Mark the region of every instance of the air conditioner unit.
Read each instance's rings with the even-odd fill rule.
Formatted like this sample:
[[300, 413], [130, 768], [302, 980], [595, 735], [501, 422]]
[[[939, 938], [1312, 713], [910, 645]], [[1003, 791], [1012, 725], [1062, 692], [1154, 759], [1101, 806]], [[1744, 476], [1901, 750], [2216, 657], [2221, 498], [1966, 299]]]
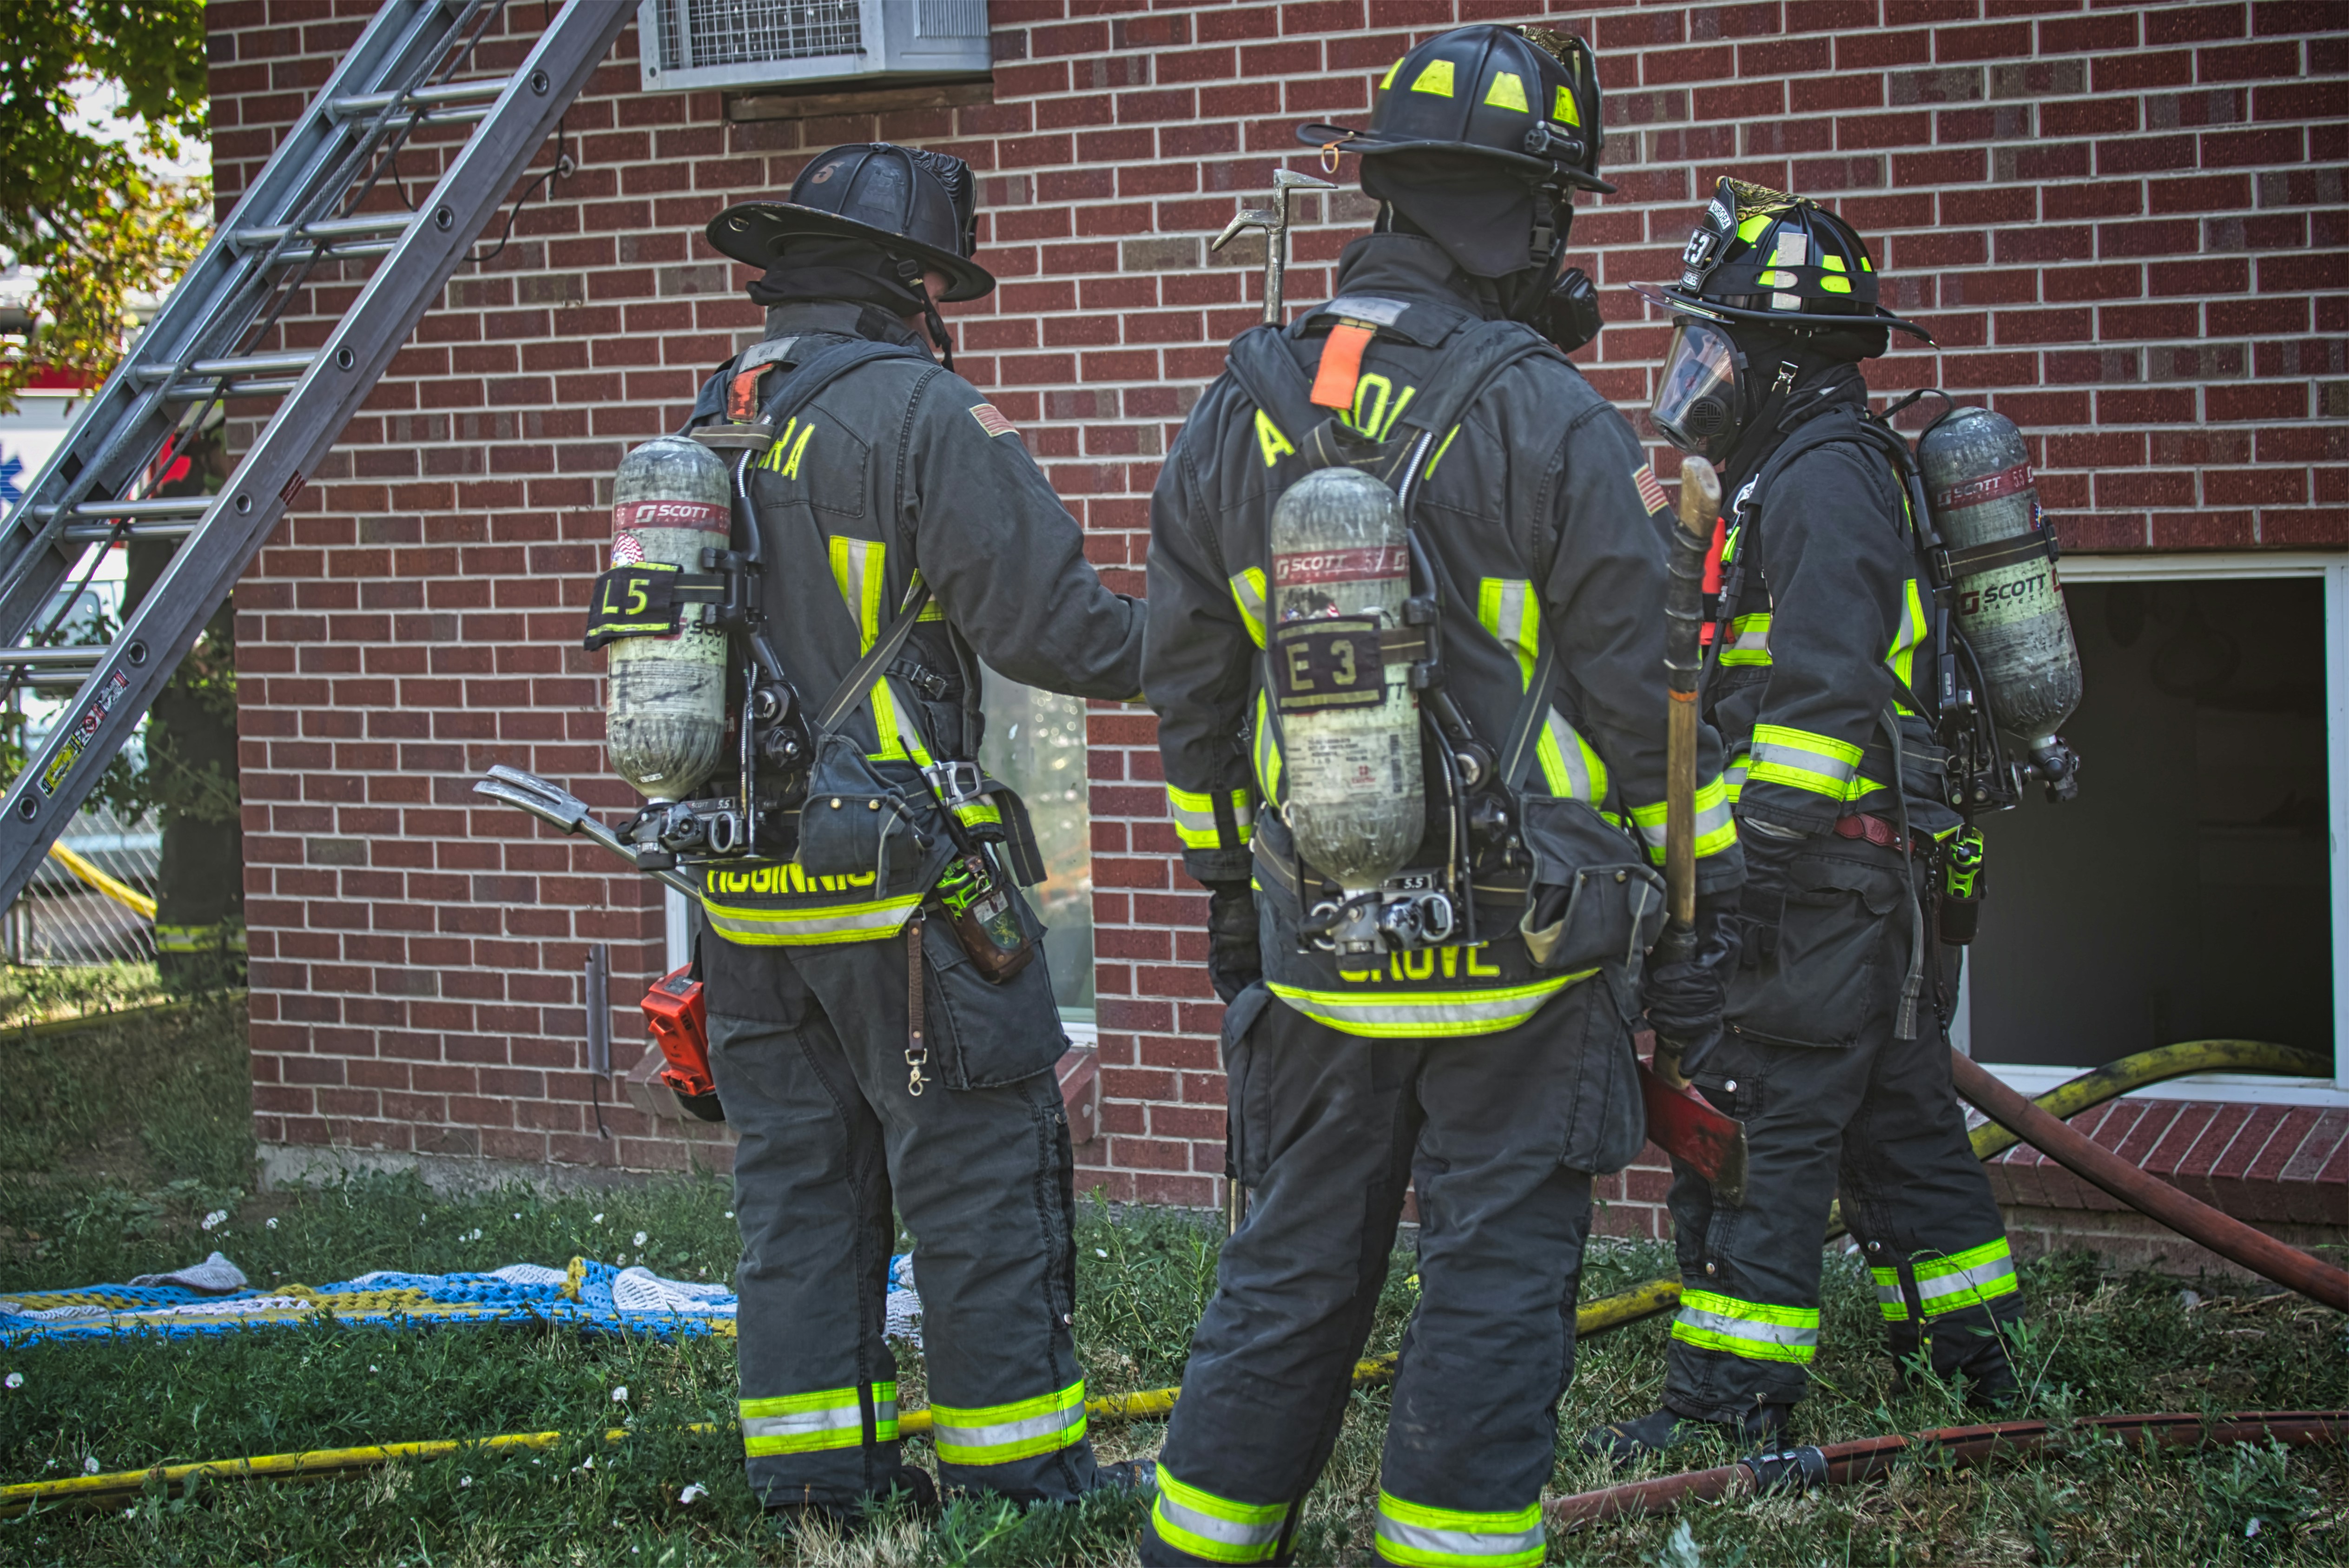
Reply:
[[739, 91], [790, 84], [966, 77], [986, 74], [992, 67], [986, 0], [640, 0], [638, 24], [642, 84], [647, 90], [718, 88]]

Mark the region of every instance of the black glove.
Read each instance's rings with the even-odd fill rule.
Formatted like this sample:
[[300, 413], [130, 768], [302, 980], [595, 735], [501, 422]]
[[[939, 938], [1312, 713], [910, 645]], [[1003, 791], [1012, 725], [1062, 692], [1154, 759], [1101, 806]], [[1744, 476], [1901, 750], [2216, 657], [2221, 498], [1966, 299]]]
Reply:
[[1257, 911], [1252, 887], [1246, 880], [1208, 883], [1210, 892], [1208, 970], [1212, 985], [1218, 997], [1227, 1004], [1263, 976]]
[[1661, 1050], [1677, 1047], [1682, 1074], [1691, 1072], [1721, 1037], [1723, 1011], [1729, 977], [1734, 967], [1739, 943], [1739, 909], [1732, 894], [1699, 898], [1691, 941], [1683, 953], [1672, 953], [1671, 944], [1660, 944], [1644, 974], [1643, 998], [1649, 1020], [1659, 1038]]
[[1807, 842], [1806, 838], [1785, 839], [1751, 829], [1739, 834], [1745, 864], [1745, 881], [1741, 891], [1738, 915], [1741, 930], [1739, 949], [1742, 966], [1751, 969], [1776, 957], [1786, 894], [1788, 867]]

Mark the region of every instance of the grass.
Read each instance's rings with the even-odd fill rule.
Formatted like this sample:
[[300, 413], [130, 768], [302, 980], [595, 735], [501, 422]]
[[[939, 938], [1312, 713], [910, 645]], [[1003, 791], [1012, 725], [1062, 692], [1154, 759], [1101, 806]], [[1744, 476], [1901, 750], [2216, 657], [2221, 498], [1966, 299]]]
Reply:
[[[856, 1536], [781, 1534], [757, 1512], [730, 1431], [732, 1346], [511, 1329], [391, 1331], [328, 1326], [191, 1339], [0, 1348], [22, 1386], [0, 1394], [0, 1480], [266, 1452], [523, 1430], [575, 1433], [556, 1449], [417, 1463], [307, 1486], [220, 1484], [106, 1512], [46, 1511], [0, 1524], [0, 1563], [116, 1564], [786, 1564], [797, 1568], [1040, 1568], [1133, 1563], [1144, 1505], [1122, 1496], [1029, 1511], [968, 1500], [926, 1520], [894, 1509]], [[408, 1177], [374, 1175], [303, 1192], [253, 1193], [240, 1013], [217, 997], [183, 1012], [60, 1035], [0, 1037], [0, 1290], [69, 1286], [186, 1264], [217, 1246], [260, 1282], [325, 1283], [381, 1266], [431, 1273], [587, 1254], [686, 1277], [724, 1277], [736, 1257], [728, 1190], [715, 1181], [558, 1195], [522, 1187], [447, 1197]], [[2084, 1435], [2064, 1455], [1984, 1473], [1951, 1473], [1920, 1458], [1880, 1483], [1603, 1527], [1552, 1541], [1553, 1562], [1697, 1566], [2349, 1562], [2349, 1462], [2337, 1453], [2251, 1449], [2150, 1457]], [[2225, 1282], [2113, 1274], [2076, 1254], [2028, 1268], [2034, 1314], [2021, 1350], [2034, 1387], [2030, 1413], [2061, 1418], [2114, 1410], [2349, 1407], [2349, 1352], [2338, 1314]], [[1081, 1219], [1078, 1336], [1096, 1394], [1177, 1382], [1189, 1327], [1211, 1291], [1217, 1230], [1205, 1216], [1086, 1204]], [[1947, 1389], [1896, 1390], [1863, 1271], [1832, 1255], [1818, 1390], [1797, 1413], [1797, 1439], [1824, 1441], [1966, 1420]], [[1662, 1382], [1664, 1324], [1657, 1319], [1587, 1343], [1561, 1416], [1557, 1493], [1612, 1480], [1573, 1451], [1572, 1436], [1608, 1417], [1651, 1408]], [[1386, 1396], [1361, 1389], [1298, 1535], [1303, 1564], [1366, 1564]], [[1661, 1248], [1601, 1243], [1586, 1267], [1586, 1294], [1618, 1290], [1670, 1266]], [[1370, 1349], [1393, 1348], [1411, 1308], [1410, 1258], [1397, 1254]], [[1104, 1459], [1154, 1452], [1163, 1426], [1097, 1427]], [[1670, 1468], [1724, 1462], [1729, 1452], [1698, 1445]], [[918, 1357], [905, 1357], [905, 1398], [921, 1400]]]

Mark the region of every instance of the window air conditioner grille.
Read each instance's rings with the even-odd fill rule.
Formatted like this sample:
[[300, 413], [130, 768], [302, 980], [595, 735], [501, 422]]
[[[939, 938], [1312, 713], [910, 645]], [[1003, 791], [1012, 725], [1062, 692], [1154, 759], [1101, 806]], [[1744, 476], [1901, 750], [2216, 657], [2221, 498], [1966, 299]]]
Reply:
[[[661, 6], [660, 58], [664, 69], [695, 68], [860, 54], [864, 51], [860, 0], [670, 0]], [[985, 31], [983, 0], [920, 0], [925, 22], [934, 5], [942, 10], [975, 9], [980, 13], [980, 33]]]
[[988, 36], [988, 31], [985, 0], [919, 0], [916, 21], [917, 36], [927, 38], [974, 38]]

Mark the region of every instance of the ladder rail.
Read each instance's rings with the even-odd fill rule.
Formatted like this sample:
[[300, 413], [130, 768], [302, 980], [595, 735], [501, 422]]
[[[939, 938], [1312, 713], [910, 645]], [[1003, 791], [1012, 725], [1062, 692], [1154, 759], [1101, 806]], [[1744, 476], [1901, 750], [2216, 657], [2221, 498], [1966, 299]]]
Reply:
[[[15, 898], [219, 604], [277, 526], [285, 506], [336, 440], [603, 58], [635, 11], [607, 0], [565, 0], [474, 131], [448, 164], [420, 212], [330, 332], [236, 469], [111, 644], [100, 652], [66, 714], [0, 800], [0, 903]], [[16, 512], [44, 547], [62, 555], [64, 531], [91, 486], [56, 480], [54, 462]], [[118, 410], [142, 414], [150, 438], [137, 464], [118, 471], [115, 489], [126, 487], [169, 428], [152, 419], [171, 384], [144, 384], [128, 361], [107, 383]], [[184, 320], [164, 346], [186, 364], [207, 320]], [[387, 17], [421, 14], [414, 0], [390, 0], [359, 42], [390, 30]], [[128, 432], [101, 433], [94, 407], [85, 428], [111, 449], [126, 448]], [[312, 215], [284, 213], [270, 214], [286, 225], [283, 246]], [[322, 129], [324, 92], [295, 128]], [[0, 667], [32, 660], [47, 650], [20, 649]], [[217, 234], [206, 257], [229, 251]], [[470, 0], [463, 15], [476, 15], [482, 0]], [[339, 67], [330, 89], [347, 80]]]
[[[390, 79], [405, 88], [443, 63], [451, 40], [490, 8], [492, 0], [468, 0], [455, 19], [436, 32], [434, 24], [448, 19], [445, 0], [395, 0], [380, 9], [242, 197], [229, 224], [220, 227], [104, 385], [70, 435], [52, 453], [0, 532], [0, 646], [36, 632], [34, 623], [79, 563], [87, 546], [66, 548], [54, 509], [129, 489], [178, 418], [176, 378], [149, 380], [149, 368], [231, 348], [247, 335], [273, 296], [287, 298], [302, 281], [272, 276], [285, 236], [266, 254], [242, 251], [226, 241], [248, 210], [306, 221], [308, 208], [340, 204], [365, 163], [392, 131], [397, 105], [388, 106], [365, 126], [326, 111], [336, 97]], [[56, 611], [65, 614], [78, 592]]]

